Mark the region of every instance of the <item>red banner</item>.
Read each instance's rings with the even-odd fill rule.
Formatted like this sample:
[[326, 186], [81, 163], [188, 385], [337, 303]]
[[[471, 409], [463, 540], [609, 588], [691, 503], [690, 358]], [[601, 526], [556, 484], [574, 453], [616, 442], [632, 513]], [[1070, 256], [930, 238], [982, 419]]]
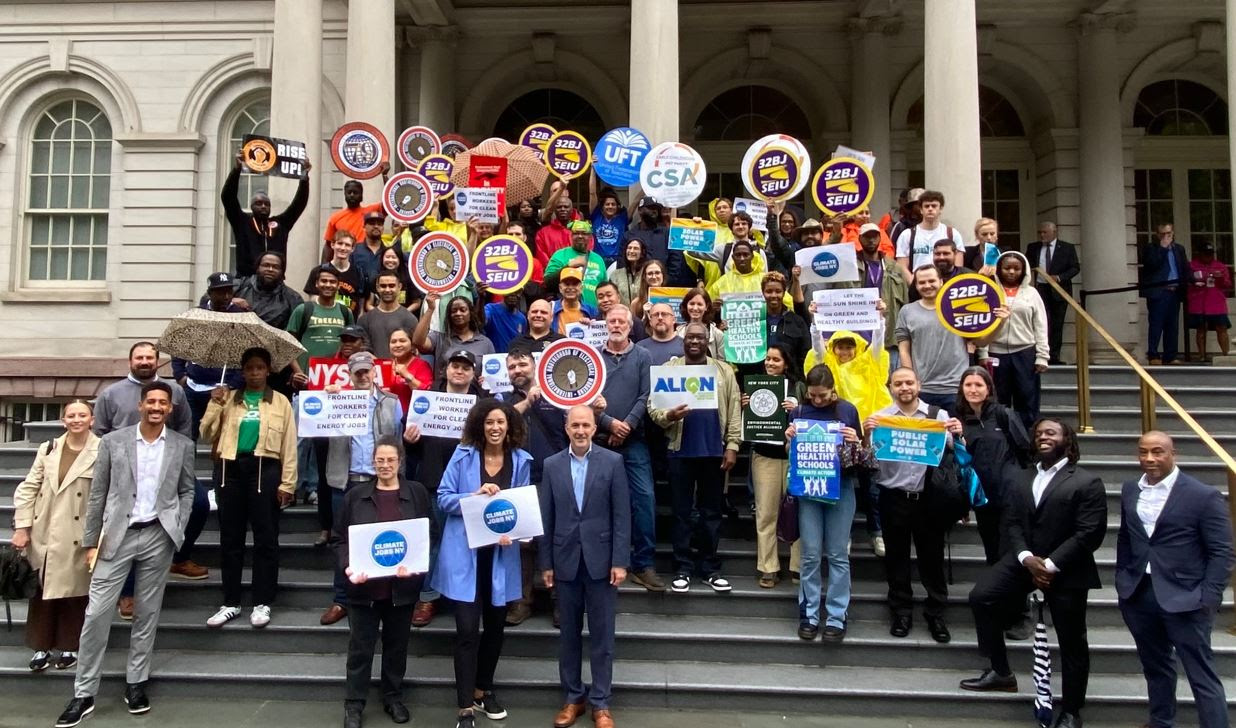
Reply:
[[493, 187], [502, 188], [503, 192], [499, 194], [499, 217], [503, 216], [505, 205], [505, 189], [507, 185], [508, 167], [507, 158], [477, 155], [470, 157], [469, 176], [469, 187]]
[[[321, 390], [330, 384], [347, 385], [350, 381], [346, 359], [329, 357], [312, 357], [309, 361], [307, 390]], [[389, 387], [389, 383], [394, 381], [392, 361], [384, 359], [376, 359], [375, 384], [381, 388]]]

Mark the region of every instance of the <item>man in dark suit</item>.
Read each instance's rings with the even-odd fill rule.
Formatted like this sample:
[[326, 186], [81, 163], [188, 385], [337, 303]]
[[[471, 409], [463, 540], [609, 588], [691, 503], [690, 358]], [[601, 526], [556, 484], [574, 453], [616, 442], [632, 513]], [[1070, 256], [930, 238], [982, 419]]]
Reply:
[[1201, 728], [1228, 728], [1229, 720], [1224, 688], [1215, 667], [1210, 641], [1213, 622], [1234, 563], [1231, 523], [1223, 493], [1178, 470], [1172, 438], [1162, 432], [1150, 431], [1139, 439], [1138, 457], [1143, 477], [1123, 484], [1120, 529], [1117, 544], [1116, 586], [1122, 615], [1133, 636], [1148, 685], [1150, 727], [1172, 727], [1176, 711], [1176, 672], [1173, 651], [1185, 670], [1196, 703]]
[[[1147, 244], [1142, 251], [1142, 282], [1147, 285], [1158, 284], [1142, 290], [1141, 295], [1146, 299], [1148, 318], [1148, 334], [1147, 357], [1149, 363], [1153, 365], [1173, 363], [1177, 357], [1179, 337], [1180, 308], [1187, 295], [1187, 282], [1191, 275], [1189, 262], [1185, 248], [1174, 240], [1174, 230], [1172, 224], [1162, 224], [1157, 227], [1158, 240]], [[1162, 338], [1162, 354], [1158, 353]]]
[[1088, 681], [1089, 661], [1086, 627], [1087, 591], [1101, 586], [1093, 554], [1102, 543], [1106, 529], [1106, 493], [1101, 479], [1078, 466], [1079, 454], [1076, 435], [1069, 425], [1047, 418], [1038, 420], [1032, 429], [1039, 462], [1023, 482], [1007, 494], [1004, 528], [1009, 543], [1003, 558], [978, 580], [968, 599], [974, 612], [979, 648], [991, 664], [979, 677], [961, 681], [960, 688], [977, 691], [1016, 691], [1017, 684], [1007, 659], [1003, 631], [1020, 618], [1027, 595], [1036, 588], [1044, 593], [1056, 629], [1063, 665], [1063, 708], [1053, 725], [1057, 728], [1081, 728], [1080, 711], [1084, 703]]
[[622, 456], [591, 443], [597, 428], [592, 408], [577, 405], [567, 413], [566, 428], [571, 447], [546, 458], [539, 495], [544, 527], [544, 541], [538, 549], [538, 561], [546, 586], [557, 589], [561, 623], [559, 647], [559, 671], [566, 702], [555, 718], [555, 728], [568, 728], [585, 712], [585, 688], [581, 677], [583, 612], [587, 610], [590, 639], [592, 684], [587, 696], [597, 728], [614, 728], [609, 708], [611, 693], [617, 586], [625, 580], [630, 556], [630, 495]]
[[[1068, 293], [1072, 296], [1072, 280], [1081, 271], [1075, 245], [1057, 239], [1056, 225], [1052, 222], [1041, 222], [1037, 230], [1039, 241], [1029, 244], [1026, 254], [1031, 266], [1035, 268], [1041, 268]], [[1065, 319], [1068, 308], [1067, 302], [1048, 284], [1036, 275], [1036, 288], [1045, 305], [1048, 320], [1049, 364], [1061, 364], [1060, 357]]]

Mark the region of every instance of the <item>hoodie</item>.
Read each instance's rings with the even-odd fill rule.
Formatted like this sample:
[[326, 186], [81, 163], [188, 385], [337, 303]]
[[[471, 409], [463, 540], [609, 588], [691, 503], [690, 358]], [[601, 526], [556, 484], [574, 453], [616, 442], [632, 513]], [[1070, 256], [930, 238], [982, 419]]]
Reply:
[[[860, 421], [864, 421], [874, 413], [893, 404], [886, 384], [889, 374], [889, 355], [883, 346], [870, 347], [864, 337], [852, 332], [840, 330], [830, 336], [822, 351], [814, 349], [807, 355], [805, 369], [809, 371], [822, 361], [833, 374], [836, 391], [841, 398], [853, 404], [859, 412]], [[846, 338], [852, 339], [856, 345], [855, 357], [844, 364], [839, 361], [833, 350], [835, 343]], [[883, 330], [878, 330], [872, 340], [883, 341]]]
[[1009, 316], [987, 344], [988, 354], [996, 356], [1018, 352], [1034, 346], [1036, 365], [1048, 366], [1049, 354], [1046, 313], [1042, 299], [1032, 283], [1029, 262], [1021, 252], [1009, 251], [1002, 254], [997, 262], [997, 279], [1000, 263], [1007, 257], [1014, 256], [1021, 260], [1024, 272], [1020, 284], [1014, 288], [1005, 288], [1006, 304], [1010, 312]]
[[[731, 247], [736, 238], [726, 222], [722, 222], [716, 214], [716, 205], [719, 199], [714, 199], [708, 205], [709, 219], [717, 225], [717, 233], [712, 253], [687, 253], [686, 258], [688, 266], [705, 281], [705, 287], [710, 286], [725, 273], [733, 269]], [[753, 246], [753, 270], [763, 273], [768, 269], [768, 264], [764, 237], [759, 231], [751, 230], [750, 242]]]

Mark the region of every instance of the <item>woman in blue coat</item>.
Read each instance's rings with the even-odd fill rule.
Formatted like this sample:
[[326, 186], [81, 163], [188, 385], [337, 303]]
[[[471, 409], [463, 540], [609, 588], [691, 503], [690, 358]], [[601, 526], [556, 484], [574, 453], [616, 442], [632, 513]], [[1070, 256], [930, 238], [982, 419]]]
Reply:
[[495, 721], [508, 715], [494, 695], [494, 676], [502, 645], [507, 604], [522, 597], [520, 546], [504, 535], [498, 544], [470, 550], [459, 501], [475, 495], [492, 495], [504, 489], [529, 485], [531, 456], [521, 448], [525, 441], [524, 420], [510, 406], [494, 399], [483, 399], [471, 408], [460, 443], [446, 468], [438, 489], [438, 505], [447, 517], [431, 586], [453, 602], [457, 631], [454, 664], [459, 715], [456, 728], [474, 728], [474, 711], [479, 711]]

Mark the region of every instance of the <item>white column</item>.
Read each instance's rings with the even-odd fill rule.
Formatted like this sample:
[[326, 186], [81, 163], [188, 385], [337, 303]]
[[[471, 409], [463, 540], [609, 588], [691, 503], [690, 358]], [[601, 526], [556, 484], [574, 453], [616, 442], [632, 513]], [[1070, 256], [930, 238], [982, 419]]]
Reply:
[[[1236, 99], [1236, 74], [1236, 0], [1226, 0], [1225, 33], [1226, 60], [1228, 99]], [[1236, 116], [1229, 112], [1228, 116], [1229, 126], [1229, 171], [1236, 176]], [[1233, 190], [1234, 198], [1232, 202], [1236, 203], [1236, 190]]]
[[942, 217], [965, 234], [981, 215], [981, 169], [975, 0], [926, 0], [924, 22], [925, 61], [924, 134], [925, 177], [926, 187], [943, 192], [947, 203]]
[[[420, 51], [419, 95], [418, 123], [433, 129], [440, 134], [457, 132], [455, 82], [456, 70], [455, 56], [458, 31], [455, 26], [428, 26], [408, 29], [408, 37]], [[473, 139], [474, 144], [482, 139]]]
[[[272, 110], [271, 133], [279, 137], [305, 141], [313, 167], [310, 173], [310, 198], [306, 209], [289, 235], [287, 281], [302, 281], [318, 259], [321, 233], [320, 216], [321, 185], [326, 171], [332, 164], [324, 143], [321, 122], [322, 56], [322, 0], [275, 0], [275, 14], [272, 77]], [[291, 201], [297, 185], [295, 181], [270, 177], [272, 208], [280, 211]]]
[[854, 40], [854, 56], [852, 65], [851, 136], [849, 147], [872, 152], [876, 157], [875, 169], [876, 193], [870, 205], [873, 219], [878, 220], [895, 200], [895, 195], [891, 187], [892, 174], [890, 108], [890, 88], [887, 59], [888, 39], [900, 30], [900, 19], [882, 18], [853, 18], [849, 24], [850, 33]]
[[[392, 146], [391, 158], [397, 157], [393, 147], [397, 140], [398, 131], [395, 127], [395, 50], [394, 46], [395, 18], [394, 0], [349, 0], [348, 9], [345, 110], [347, 121], [361, 121], [374, 125], [384, 134]], [[365, 200], [379, 200], [382, 184], [381, 176], [365, 182]]]
[[[1121, 120], [1118, 30], [1131, 19], [1126, 16], [1086, 14], [1080, 20], [1078, 65], [1079, 81], [1079, 139], [1080, 227], [1079, 253], [1082, 270], [1082, 286], [1091, 290], [1128, 286], [1133, 277], [1129, 264], [1127, 216], [1125, 194], [1123, 125]], [[1131, 348], [1137, 343], [1135, 293], [1100, 295], [1087, 301], [1086, 309], [1122, 344]]]
[[654, 145], [667, 141], [676, 141], [679, 137], [679, 89], [678, 0], [631, 0], [630, 91], [630, 125], [646, 134]]

